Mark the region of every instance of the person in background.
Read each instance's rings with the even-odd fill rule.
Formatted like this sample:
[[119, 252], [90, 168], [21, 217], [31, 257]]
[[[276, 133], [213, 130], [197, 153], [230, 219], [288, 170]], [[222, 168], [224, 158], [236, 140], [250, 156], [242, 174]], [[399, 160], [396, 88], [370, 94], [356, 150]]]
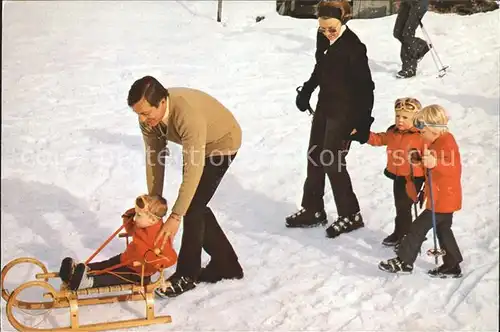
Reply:
[[400, 54], [400, 58], [402, 62], [402, 68], [395, 76], [399, 78], [409, 78], [416, 75], [418, 62], [425, 56], [430, 49], [426, 41], [415, 36], [415, 32], [427, 10], [429, 0], [400, 0], [399, 8], [394, 27], [393, 36], [401, 42]]

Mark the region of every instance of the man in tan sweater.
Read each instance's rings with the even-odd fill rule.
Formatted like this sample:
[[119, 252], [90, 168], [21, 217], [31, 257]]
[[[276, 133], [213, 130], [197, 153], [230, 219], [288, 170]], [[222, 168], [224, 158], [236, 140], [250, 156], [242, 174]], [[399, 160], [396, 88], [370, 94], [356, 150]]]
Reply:
[[[167, 142], [169, 141], [182, 145], [183, 165], [182, 181], [172, 211], [156, 237], [155, 245], [161, 249], [163, 243], [169, 238], [173, 241], [182, 219], [184, 223], [182, 241], [176, 271], [169, 279], [171, 286], [164, 292], [158, 291], [156, 295], [172, 297], [194, 288], [197, 282], [215, 282], [225, 279], [242, 279], [243, 272], [235, 252], [218, 223], [208, 204], [241, 145], [241, 128], [231, 112], [213, 97], [199, 90], [178, 87], [166, 89], [154, 77], [146, 76], [133, 83], [128, 94], [128, 104], [139, 117], [139, 122], [145, 144], [146, 156], [146, 174], [149, 194], [163, 195], [165, 157], [168, 153]], [[202, 248], [212, 257], [206, 268], [201, 269], [201, 252]]]

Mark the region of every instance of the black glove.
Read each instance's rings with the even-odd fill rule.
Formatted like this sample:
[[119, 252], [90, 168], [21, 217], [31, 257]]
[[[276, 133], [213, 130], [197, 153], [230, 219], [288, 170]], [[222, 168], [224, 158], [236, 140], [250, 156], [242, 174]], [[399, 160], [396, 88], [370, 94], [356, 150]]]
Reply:
[[357, 141], [362, 144], [364, 144], [368, 141], [370, 133], [370, 128], [373, 122], [374, 122], [374, 117], [369, 117], [371, 118], [367, 121], [361, 122], [355, 126], [356, 132], [357, 133], [350, 135], [349, 139], [353, 141]]
[[313, 113], [312, 109], [310, 105], [310, 100], [312, 93], [303, 89], [303, 85], [296, 88], [297, 93], [296, 102], [297, 109], [298, 108], [301, 112], [305, 112], [307, 109], [311, 114]]

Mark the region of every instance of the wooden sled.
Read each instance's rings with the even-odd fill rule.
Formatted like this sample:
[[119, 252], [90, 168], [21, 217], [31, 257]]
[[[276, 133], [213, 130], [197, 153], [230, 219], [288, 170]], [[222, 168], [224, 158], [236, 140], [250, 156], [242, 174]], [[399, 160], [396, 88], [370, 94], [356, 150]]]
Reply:
[[[59, 272], [49, 272], [43, 263], [34, 258], [22, 257], [9, 262], [1, 271], [1, 288], [2, 298], [7, 302], [6, 309], [7, 318], [12, 326], [19, 331], [99, 331], [168, 323], [172, 321], [171, 316], [167, 315], [155, 317], [154, 308], [154, 291], [158, 288], [164, 289], [169, 283], [164, 279], [163, 270], [161, 270], [159, 278], [146, 285], [140, 284], [131, 284], [91, 288], [74, 291], [68, 289], [66, 284], [62, 282], [58, 291], [48, 282], [50, 278], [59, 278]], [[83, 325], [79, 323], [79, 307], [100, 304], [106, 304], [127, 301], [140, 301], [145, 300], [146, 310], [144, 318]], [[13, 313], [13, 308], [29, 310], [46, 310], [70, 307], [70, 326], [54, 328], [40, 328], [25, 326], [16, 319]], [[32, 264], [38, 266], [43, 272], [35, 275], [36, 280], [23, 283], [11, 293], [4, 287], [5, 278], [11, 268], [21, 264]], [[19, 294], [26, 289], [36, 287], [45, 289], [44, 298], [52, 301], [38, 302], [30, 302], [18, 300]], [[115, 292], [123, 293], [119, 295], [108, 294]], [[128, 235], [120, 234], [120, 238]]]

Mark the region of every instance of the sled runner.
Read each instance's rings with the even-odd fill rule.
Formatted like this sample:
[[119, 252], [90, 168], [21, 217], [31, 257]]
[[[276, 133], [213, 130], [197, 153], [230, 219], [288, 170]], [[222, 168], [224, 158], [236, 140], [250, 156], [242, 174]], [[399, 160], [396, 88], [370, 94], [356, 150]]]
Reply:
[[[160, 276], [156, 281], [152, 281], [148, 284], [144, 284], [144, 270], [139, 283], [100, 287], [77, 290], [70, 290], [67, 284], [61, 281], [61, 285], [59, 291], [48, 282], [52, 278], [59, 278], [59, 272], [49, 272], [44, 264], [35, 258], [23, 257], [9, 262], [1, 271], [1, 286], [2, 298], [7, 302], [6, 309], [7, 317], [11, 325], [18, 331], [97, 331], [127, 328], [156, 324], [171, 323], [171, 315], [155, 316], [154, 309], [154, 291], [158, 288], [164, 289], [169, 286], [163, 275], [164, 269], [160, 270]], [[79, 307], [100, 304], [105, 304], [128, 301], [141, 301], [145, 301], [146, 310], [144, 318], [82, 325], [79, 321]], [[69, 308], [70, 318], [70, 326], [65, 327], [41, 328], [25, 326], [16, 319], [13, 312], [14, 307], [23, 310], [49, 310], [63, 308]], [[42, 272], [35, 275], [36, 280], [26, 282], [18, 286], [12, 293], [4, 287], [6, 276], [11, 269], [21, 264], [30, 264], [40, 268]], [[41, 288], [46, 291], [43, 295], [45, 301], [33, 302], [18, 300], [19, 294], [29, 288]], [[121, 229], [120, 227], [89, 259], [96, 255]], [[137, 261], [133, 264], [144, 267], [147, 262], [144, 258], [142, 262]], [[118, 237], [126, 237], [128, 243], [128, 234], [124, 233]], [[159, 253], [158, 248], [154, 251]]]

